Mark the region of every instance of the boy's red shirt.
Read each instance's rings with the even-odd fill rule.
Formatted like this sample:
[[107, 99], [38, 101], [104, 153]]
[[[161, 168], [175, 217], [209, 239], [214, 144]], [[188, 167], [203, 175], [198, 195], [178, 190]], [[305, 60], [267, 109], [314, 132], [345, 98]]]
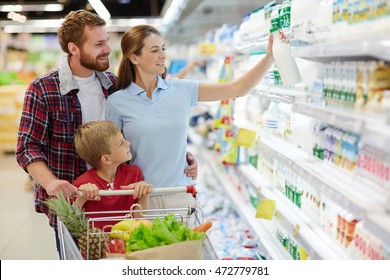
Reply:
[[[84, 205], [84, 209], [88, 217], [92, 218], [101, 217], [120, 216], [124, 214], [112, 213], [108, 213], [108, 211], [122, 210], [126, 210], [128, 211], [133, 204], [138, 202], [138, 200], [134, 200], [132, 195], [122, 195], [118, 196], [102, 196], [100, 201], [87, 201]], [[120, 190], [122, 186], [138, 182], [143, 180], [143, 176], [139, 167], [137, 166], [125, 164], [121, 164], [118, 168], [116, 177], [113, 186], [113, 190]], [[92, 168], [76, 179], [72, 184], [79, 188], [82, 185], [88, 183], [96, 184], [100, 190], [105, 190], [110, 189], [110, 183], [98, 176], [96, 169]], [[93, 226], [102, 229], [107, 225], [113, 225], [118, 221], [95, 221]], [[89, 212], [100, 212], [96, 214], [88, 213]], [[111, 231], [108, 226], [105, 231]]]

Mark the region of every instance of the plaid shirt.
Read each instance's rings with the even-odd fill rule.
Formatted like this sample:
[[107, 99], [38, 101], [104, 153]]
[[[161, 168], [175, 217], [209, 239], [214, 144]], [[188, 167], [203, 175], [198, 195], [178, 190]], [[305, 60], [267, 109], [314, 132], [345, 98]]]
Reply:
[[[66, 56], [58, 69], [34, 80], [27, 89], [25, 95], [23, 109], [19, 128], [16, 152], [16, 158], [20, 166], [26, 170], [26, 167], [33, 162], [42, 161], [46, 162], [48, 167], [57, 178], [71, 182], [87, 170], [85, 162], [79, 158], [76, 154], [73, 142], [75, 130], [82, 124], [82, 117], [81, 106], [77, 96], [79, 88], [76, 82], [73, 78], [71, 70]], [[56, 216], [50, 212], [44, 201], [49, 197], [45, 189], [35, 182], [34, 189], [35, 208], [37, 212], [47, 214], [51, 227], [56, 227]], [[106, 97], [114, 92], [114, 83], [116, 80], [115, 74], [108, 72], [95, 72], [102, 86], [103, 93]]]

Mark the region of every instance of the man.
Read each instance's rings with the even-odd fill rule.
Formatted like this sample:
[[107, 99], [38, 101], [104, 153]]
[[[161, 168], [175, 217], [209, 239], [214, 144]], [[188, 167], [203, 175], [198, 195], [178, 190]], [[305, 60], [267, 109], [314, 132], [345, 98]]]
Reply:
[[[66, 196], [72, 197], [77, 194], [77, 188], [70, 183], [88, 169], [85, 162], [77, 156], [73, 143], [75, 131], [81, 124], [89, 121], [105, 119], [106, 97], [115, 91], [114, 85], [116, 78], [113, 73], [106, 71], [109, 67], [109, 56], [111, 49], [108, 44], [109, 36], [105, 28], [105, 21], [95, 14], [84, 10], [71, 11], [66, 17], [58, 31], [59, 43], [62, 49], [67, 55], [62, 61], [59, 68], [43, 76], [36, 78], [29, 86], [26, 91], [19, 129], [16, 156], [19, 165], [29, 173], [35, 181], [34, 186], [35, 210], [40, 213], [44, 213], [48, 216], [50, 225], [55, 229], [57, 250], [59, 250], [56, 215], [50, 213], [43, 201], [61, 191]], [[191, 167], [185, 172], [192, 177], [196, 177], [197, 169], [197, 162], [190, 157]]]

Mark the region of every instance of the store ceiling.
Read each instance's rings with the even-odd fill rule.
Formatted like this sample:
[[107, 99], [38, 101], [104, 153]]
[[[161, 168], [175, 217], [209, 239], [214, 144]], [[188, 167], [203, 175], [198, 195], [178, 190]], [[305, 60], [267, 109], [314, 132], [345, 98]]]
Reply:
[[[121, 18], [144, 17], [158, 17], [166, 0], [102, 0], [102, 2], [110, 12], [112, 18]], [[1, 5], [12, 4], [12, 5], [35, 4], [39, 5], [46, 4], [52, 4], [56, 3], [64, 5], [64, 10], [57, 12], [41, 12], [33, 11], [22, 13], [29, 19], [56, 19], [64, 17], [68, 13], [73, 10], [84, 9], [91, 9], [87, 0], [59, 0], [55, 1], [23, 0], [10, 1], [3, 0], [0, 3]], [[3, 20], [7, 19], [7, 13], [3, 12], [0, 12], [0, 20]]]
[[209, 30], [220, 27], [225, 24], [239, 25], [245, 15], [271, 1], [269, 0], [190, 0], [190, 2], [186, 9], [185, 9], [179, 22], [166, 36], [171, 40], [175, 42], [198, 42], [200, 37], [204, 36]]
[[[233, 24], [240, 24], [244, 15], [257, 8], [269, 2], [269, 0], [189, 0], [179, 20], [165, 36], [170, 40], [178, 43], [197, 42], [208, 30], [219, 27], [224, 23]], [[166, 9], [163, 5], [169, 6], [172, 0], [101, 0], [110, 13], [112, 19], [151, 18], [161, 17]], [[64, 5], [64, 10], [57, 12], [40, 12], [34, 11], [21, 13], [26, 16], [28, 20], [43, 19], [57, 19], [62, 18], [69, 12], [73, 10], [84, 9], [91, 9], [87, 0], [66, 0], [48, 1], [26, 0], [6, 1], [2, 0], [0, 5], [9, 4], [52, 4], [57, 2]], [[7, 20], [7, 12], [0, 12], [0, 21]]]

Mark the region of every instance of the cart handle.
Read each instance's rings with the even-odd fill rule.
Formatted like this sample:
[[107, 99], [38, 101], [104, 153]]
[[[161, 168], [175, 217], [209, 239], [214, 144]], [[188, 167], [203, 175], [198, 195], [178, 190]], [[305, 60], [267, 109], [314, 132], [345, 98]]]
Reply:
[[[191, 186], [179, 187], [155, 188], [150, 192], [153, 194], [159, 194], [178, 193], [188, 193], [195, 197], [197, 193], [197, 191], [194, 185], [189, 185]], [[134, 190], [132, 189], [124, 189], [122, 190], [99, 190], [98, 195], [101, 196], [126, 195], [130, 195], [134, 194]], [[78, 193], [79, 196], [83, 196], [83, 194], [80, 190]]]

